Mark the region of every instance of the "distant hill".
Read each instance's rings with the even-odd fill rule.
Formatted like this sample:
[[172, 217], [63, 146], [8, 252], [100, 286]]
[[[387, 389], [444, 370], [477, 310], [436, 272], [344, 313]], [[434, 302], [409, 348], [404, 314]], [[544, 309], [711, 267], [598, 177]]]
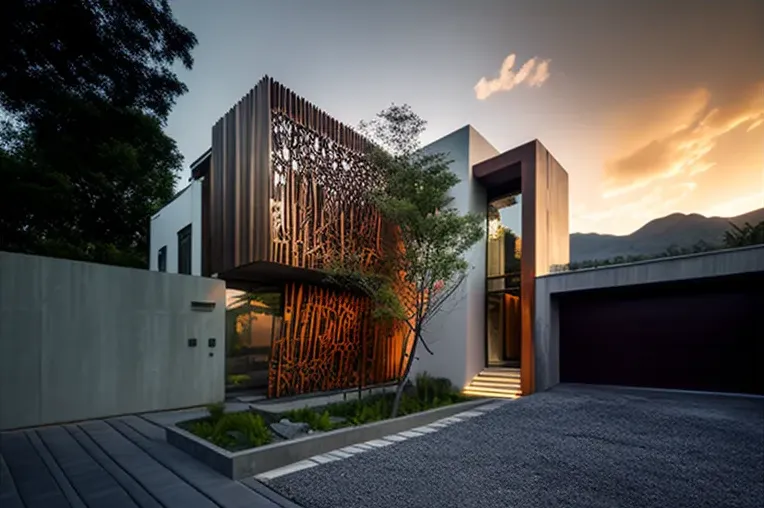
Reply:
[[673, 245], [679, 248], [689, 248], [700, 241], [715, 245], [721, 244], [725, 232], [730, 229], [730, 222], [740, 226], [746, 223], [756, 224], [764, 220], [764, 208], [731, 218], [707, 217], [697, 214], [686, 214], [676, 213], [651, 221], [630, 235], [621, 236], [590, 233], [575, 233], [570, 235], [570, 262], [610, 259], [619, 256], [650, 255], [661, 253]]

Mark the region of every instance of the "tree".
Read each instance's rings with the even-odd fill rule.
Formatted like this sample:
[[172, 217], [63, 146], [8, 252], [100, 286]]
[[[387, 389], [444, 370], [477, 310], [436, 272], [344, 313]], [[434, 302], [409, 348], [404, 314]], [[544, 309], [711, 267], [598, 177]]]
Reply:
[[724, 241], [724, 246], [728, 248], [733, 248], [760, 244], [764, 244], [764, 220], [755, 225], [747, 223], [740, 227], [730, 222], [731, 228], [725, 232]]
[[0, 141], [0, 204], [0, 249], [141, 267], [146, 266], [147, 236], [150, 216], [171, 198], [182, 160], [174, 141], [165, 135], [162, 129], [173, 103], [187, 89], [170, 68], [177, 59], [190, 69], [193, 62], [190, 51], [196, 43], [194, 35], [175, 21], [167, 0], [141, 0], [130, 2], [110, 0], [65, 1], [8, 0], [0, 5], [0, 28], [3, 34], [0, 51], [0, 118], [4, 119]]
[[172, 70], [172, 65], [179, 59], [188, 70], [193, 66], [191, 51], [197, 42], [195, 35], [175, 20], [168, 0], [7, 0], [3, 0], [0, 7], [0, 63], [0, 106], [10, 113], [19, 115], [26, 121], [50, 111], [60, 111], [60, 97], [92, 100], [99, 99], [117, 108], [137, 109], [165, 120], [175, 102], [187, 89]]
[[[486, 216], [471, 213], [463, 215], [454, 206], [450, 192], [460, 179], [450, 171], [448, 154], [421, 151], [420, 138], [427, 124], [407, 106], [392, 105], [377, 115], [374, 120], [362, 124], [361, 128], [376, 144], [368, 153], [371, 163], [380, 174], [382, 183], [378, 188], [369, 190], [369, 197], [386, 220], [396, 226], [400, 248], [387, 250], [384, 254], [383, 268], [375, 273], [349, 277], [375, 300], [378, 315], [400, 319], [409, 328], [402, 349], [401, 366], [392, 412], [393, 418], [397, 415], [402, 393], [414, 361], [413, 355], [420, 343], [427, 352], [433, 353], [423, 336], [428, 323], [435, 317], [460, 286], [470, 268], [464, 256], [482, 237]], [[357, 265], [351, 259], [349, 273]]]

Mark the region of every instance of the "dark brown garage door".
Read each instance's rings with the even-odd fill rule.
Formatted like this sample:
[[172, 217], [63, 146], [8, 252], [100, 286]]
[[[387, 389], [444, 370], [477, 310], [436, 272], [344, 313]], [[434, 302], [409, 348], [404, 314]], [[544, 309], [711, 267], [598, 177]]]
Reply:
[[616, 290], [612, 289], [566, 294], [558, 296], [560, 318], [560, 373], [562, 382], [604, 384], [709, 391], [764, 394], [764, 273], [741, 277], [703, 279], [677, 284], [646, 285]]

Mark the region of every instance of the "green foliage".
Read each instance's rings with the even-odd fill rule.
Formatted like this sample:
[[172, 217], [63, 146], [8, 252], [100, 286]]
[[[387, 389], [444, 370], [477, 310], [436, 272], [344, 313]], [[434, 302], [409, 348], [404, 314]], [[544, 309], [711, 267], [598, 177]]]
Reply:
[[425, 373], [420, 373], [416, 378], [415, 387], [417, 400], [432, 404], [436, 401], [442, 401], [449, 400], [454, 394], [458, 394], [458, 392], [447, 378], [434, 378]]
[[182, 158], [174, 142], [164, 134], [159, 121], [135, 110], [119, 109], [105, 103], [70, 101], [66, 104], [61, 101], [62, 112], [52, 112], [9, 133], [10, 144], [0, 151], [0, 177], [4, 183], [0, 188], [0, 201], [6, 204], [0, 218], [0, 249], [42, 255], [145, 268], [148, 249], [147, 233], [150, 216], [172, 197], [177, 172], [181, 167]]
[[325, 410], [320, 413], [313, 409], [306, 407], [305, 408], [293, 410], [283, 414], [282, 417], [286, 418], [293, 422], [298, 422], [307, 423], [312, 430], [321, 431], [329, 431], [342, 425], [334, 425], [331, 420], [331, 416], [329, 412]]
[[742, 227], [730, 223], [731, 229], [725, 232], [724, 243], [724, 247], [731, 248], [740, 247], [753, 245], [764, 244], [764, 220], [755, 225], [746, 222]]
[[343, 258], [333, 259], [329, 265], [325, 267], [326, 279], [328, 283], [354, 291], [369, 297], [373, 303], [373, 316], [374, 320], [403, 319], [407, 317], [406, 312], [394, 288], [391, 274], [395, 273], [394, 267], [384, 265], [390, 262], [389, 258], [381, 262], [378, 266], [369, 268], [363, 264], [360, 256], [356, 253], [349, 253]]
[[228, 375], [226, 379], [227, 384], [235, 387], [243, 385], [249, 383], [251, 380], [251, 376], [244, 374], [236, 374], [232, 375]]
[[3, 35], [0, 52], [0, 108], [27, 121], [38, 116], [61, 112], [59, 100], [62, 96], [72, 100], [105, 102], [117, 108], [135, 108], [161, 120], [166, 119], [176, 99], [188, 90], [175, 74], [174, 67], [178, 60], [189, 70], [193, 64], [191, 51], [198, 41], [193, 33], [178, 23], [167, 0], [92, 0], [77, 2], [62, 0], [4, 0], [0, 9], [0, 31]]
[[250, 412], [224, 413], [224, 404], [215, 404], [208, 407], [210, 415], [207, 419], [190, 422], [186, 427], [191, 433], [220, 447], [232, 450], [262, 446], [272, 441], [272, 435], [267, 425], [261, 416]]
[[164, 122], [174, 102], [187, 89], [174, 73], [173, 66], [178, 59], [189, 69], [192, 64], [191, 51], [196, 43], [194, 35], [175, 21], [167, 0], [138, 0], [131, 2], [92, 0], [86, 2], [9, 0], [0, 6], [0, 62], [0, 117], [5, 118], [0, 139], [0, 200], [5, 206], [0, 218], [0, 249], [136, 267], [146, 267], [148, 221], [158, 208], [171, 199], [182, 159], [174, 141], [163, 132]]
[[209, 414], [209, 418], [214, 421], [220, 420], [223, 416], [225, 412], [225, 403], [221, 402], [208, 405], [207, 408]]
[[[308, 423], [313, 430], [329, 430], [346, 425], [360, 425], [390, 418], [394, 400], [394, 394], [388, 393], [366, 397], [361, 399], [331, 404], [319, 411], [308, 408], [292, 411], [283, 415], [291, 421]], [[398, 414], [403, 415], [410, 414], [469, 400], [454, 388], [448, 379], [438, 378], [433, 378], [426, 374], [417, 375], [414, 389], [409, 393], [403, 393]], [[331, 425], [330, 416], [345, 418], [347, 423]], [[326, 423], [317, 423], [322, 420]]]
[[[428, 152], [421, 148], [420, 138], [427, 124], [407, 105], [399, 106], [393, 105], [379, 113], [372, 122], [362, 123], [361, 128], [375, 143], [370, 149], [368, 155], [371, 166], [380, 171], [382, 184], [378, 187], [369, 189], [369, 197], [387, 221], [398, 226], [402, 250], [387, 253], [389, 266], [395, 266], [393, 273], [403, 274], [414, 293], [413, 302], [406, 302], [407, 315], [404, 322], [409, 325], [414, 349], [420, 342], [428, 352], [432, 353], [421, 335], [428, 321], [439, 312], [463, 281], [469, 268], [465, 255], [483, 236], [486, 216], [474, 213], [462, 214], [453, 205], [451, 189], [461, 181], [450, 169], [448, 154]], [[405, 353], [409, 344], [408, 340], [404, 343], [396, 402], [400, 400], [406, 379], [413, 363], [413, 356]], [[397, 414], [398, 406], [395, 402], [392, 407], [393, 418]]]

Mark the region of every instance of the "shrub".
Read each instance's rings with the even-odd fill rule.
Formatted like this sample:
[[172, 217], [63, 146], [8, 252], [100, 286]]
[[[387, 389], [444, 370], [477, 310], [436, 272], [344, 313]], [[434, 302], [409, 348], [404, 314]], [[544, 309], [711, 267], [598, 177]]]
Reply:
[[293, 422], [307, 423], [312, 430], [321, 431], [326, 431], [334, 429], [338, 426], [332, 423], [330, 413], [326, 410], [319, 414], [316, 410], [306, 407], [305, 408], [293, 410], [283, 414], [282, 416]]
[[251, 380], [250, 376], [245, 374], [236, 374], [232, 375], [227, 375], [227, 384], [236, 387], [244, 385], [250, 382]]
[[225, 411], [225, 405], [223, 402], [221, 402], [208, 405], [207, 408], [209, 414], [209, 418], [213, 421], [217, 421], [224, 415]]
[[197, 436], [209, 441], [218, 446], [228, 449], [255, 447], [270, 443], [272, 439], [272, 435], [267, 425], [261, 416], [248, 412], [228, 413], [218, 412], [219, 406], [214, 404], [214, 417], [212, 407], [210, 405], [210, 418], [190, 423], [188, 430]]

